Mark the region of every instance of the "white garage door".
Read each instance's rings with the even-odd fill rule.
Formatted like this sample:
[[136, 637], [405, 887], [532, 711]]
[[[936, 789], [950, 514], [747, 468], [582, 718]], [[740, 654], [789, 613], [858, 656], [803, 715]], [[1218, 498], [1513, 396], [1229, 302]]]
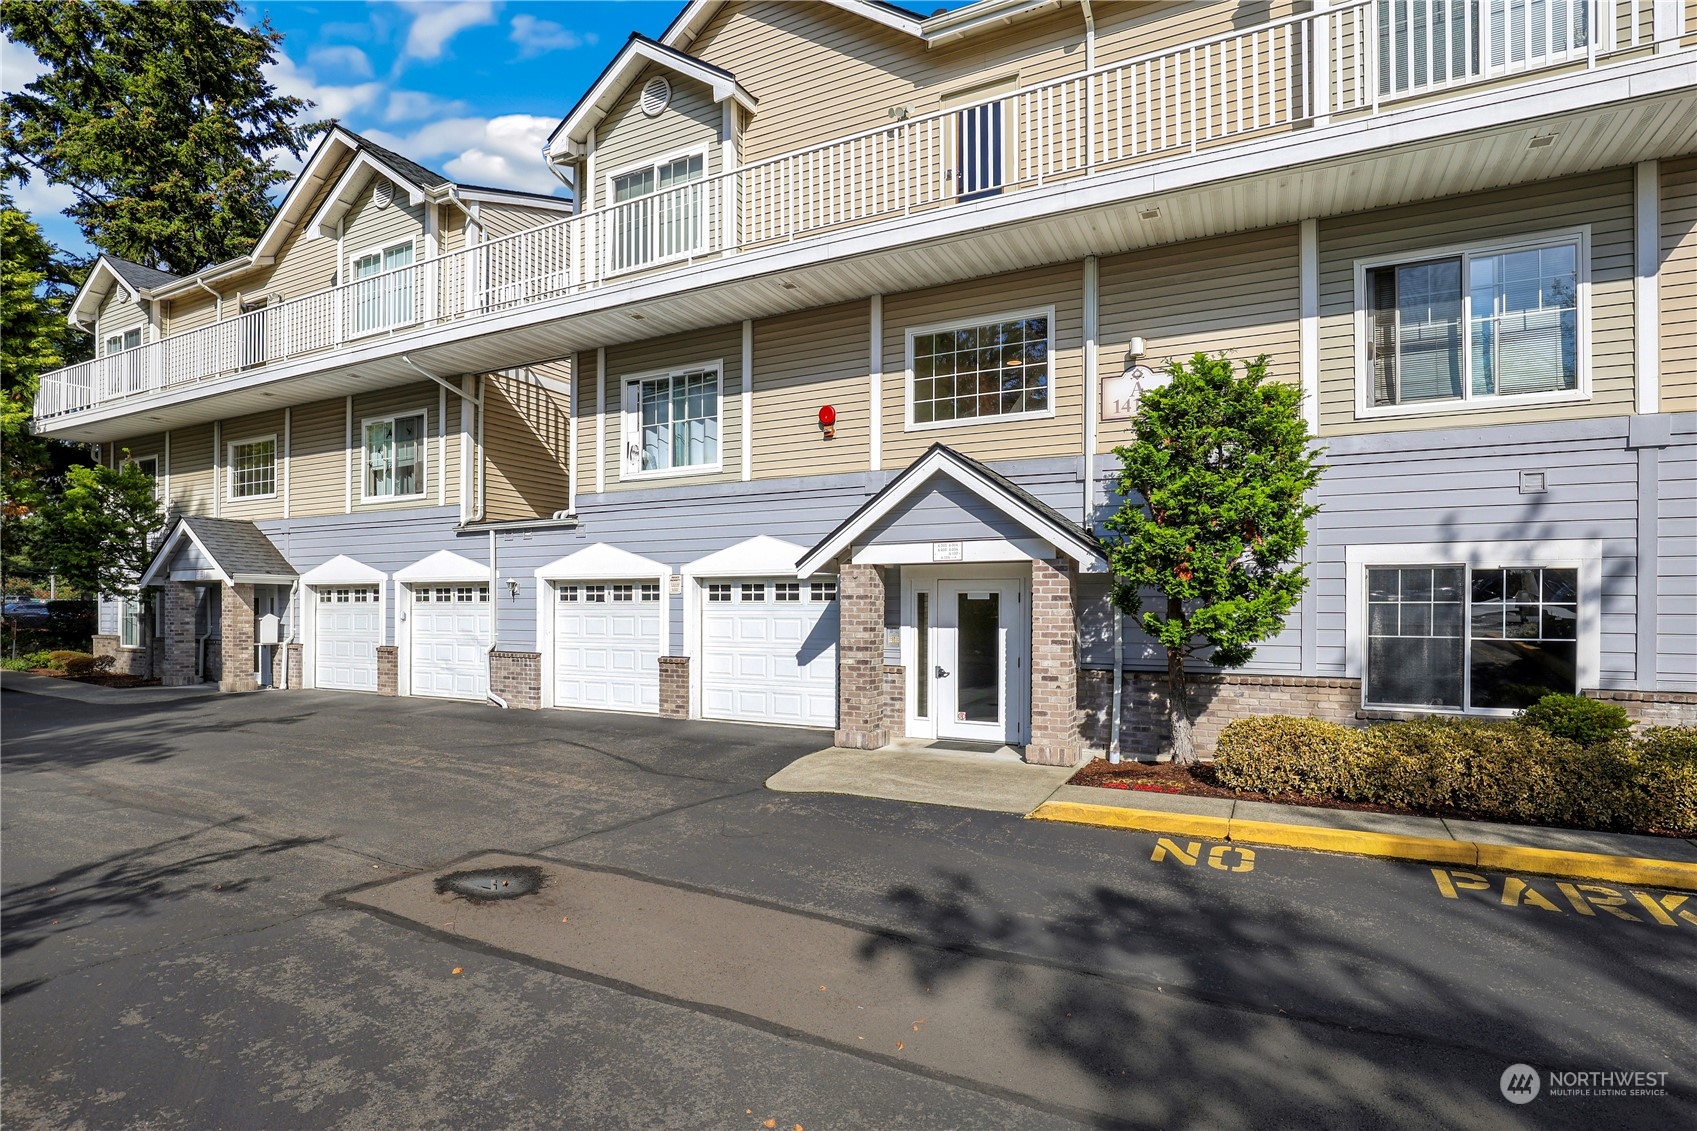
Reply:
[[837, 701], [837, 647], [839, 623], [835, 581], [800, 582], [786, 579], [749, 579], [705, 584], [702, 607], [702, 714], [711, 718], [825, 727], [835, 726]]
[[412, 602], [410, 628], [410, 682], [413, 695], [482, 700], [487, 696], [487, 654], [489, 646], [489, 592], [487, 584], [411, 585]]
[[658, 659], [662, 652], [661, 592], [659, 582], [634, 580], [626, 582], [556, 583], [555, 662], [555, 706], [658, 713]]
[[381, 639], [382, 631], [379, 591], [376, 586], [336, 586], [318, 588], [314, 643], [315, 651], [315, 684], [316, 688], [375, 692], [377, 688], [377, 668], [376, 649]]

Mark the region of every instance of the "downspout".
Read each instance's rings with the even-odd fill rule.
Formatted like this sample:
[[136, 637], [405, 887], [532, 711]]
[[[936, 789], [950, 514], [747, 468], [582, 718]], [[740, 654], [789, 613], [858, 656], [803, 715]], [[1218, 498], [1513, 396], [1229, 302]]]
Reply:
[[222, 321], [222, 309], [223, 297], [221, 293], [209, 287], [200, 278], [196, 277], [190, 280], [207, 293], [213, 296], [215, 300], [215, 321]]
[[1110, 604], [1113, 621], [1114, 664], [1114, 683], [1112, 693], [1112, 709], [1108, 758], [1109, 764], [1119, 764], [1121, 760], [1121, 720], [1124, 665], [1123, 615], [1116, 605]]
[[1085, 71], [1094, 71], [1096, 64], [1096, 34], [1092, 6], [1092, 0], [1080, 0], [1086, 30], [1085, 43]]
[[498, 613], [499, 601], [498, 588], [497, 543], [496, 532], [492, 527], [489, 531], [489, 583], [490, 601], [489, 648], [486, 654], [486, 692], [488, 699], [503, 709], [509, 709], [508, 701], [493, 691], [493, 654], [498, 647]]
[[[400, 360], [422, 376], [437, 384], [443, 389], [453, 393], [476, 410], [478, 460], [481, 465], [483, 437], [483, 397], [481, 390], [475, 394], [467, 392], [455, 384], [422, 368], [407, 355], [403, 354]], [[460, 503], [462, 524], [467, 520], [464, 477], [462, 474]], [[479, 498], [475, 518], [481, 519], [483, 515], [482, 478], [480, 474], [479, 481]], [[463, 418], [466, 406], [462, 405], [462, 422], [461, 435], [465, 435]]]
[[297, 603], [299, 599], [300, 582], [298, 577], [290, 584], [289, 614], [287, 621], [287, 628], [281, 645], [283, 652], [281, 667], [282, 674], [279, 683], [279, 690], [289, 690], [289, 649], [295, 642], [295, 627], [298, 610]]

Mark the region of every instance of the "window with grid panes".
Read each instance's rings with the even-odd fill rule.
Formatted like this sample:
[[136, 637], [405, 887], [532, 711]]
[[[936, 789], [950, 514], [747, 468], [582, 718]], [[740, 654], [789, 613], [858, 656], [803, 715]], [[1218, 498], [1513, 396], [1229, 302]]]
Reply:
[[640, 598], [642, 602], [657, 602], [660, 598], [660, 585], [656, 582], [650, 583], [642, 583], [640, 587]]
[[837, 586], [835, 582], [824, 582], [816, 581], [810, 583], [810, 589], [811, 599], [816, 602], [825, 602], [834, 601], [837, 596]]
[[731, 602], [732, 597], [732, 586], [728, 583], [710, 583], [707, 588], [709, 601], [715, 603]]
[[797, 582], [779, 582], [774, 584], [774, 601], [779, 602], [799, 602], [801, 598], [801, 584]]
[[1049, 412], [1050, 404], [1050, 319], [1046, 314], [922, 331], [912, 337], [913, 369], [911, 396], [913, 423], [924, 424]]
[[740, 600], [744, 602], [763, 602], [766, 598], [766, 587], [764, 583], [745, 582], [740, 585]]
[[276, 495], [276, 437], [269, 436], [230, 444], [229, 449], [229, 497], [234, 498], [270, 497]]

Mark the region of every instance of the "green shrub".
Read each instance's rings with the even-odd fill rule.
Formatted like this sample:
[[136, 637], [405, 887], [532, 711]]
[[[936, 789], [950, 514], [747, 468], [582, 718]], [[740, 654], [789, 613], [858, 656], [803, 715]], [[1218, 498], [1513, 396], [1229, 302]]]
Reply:
[[1697, 832], [1697, 728], [1656, 728], [1637, 738], [1617, 731], [1615, 738], [1588, 746], [1516, 720], [1437, 717], [1379, 725], [1364, 732], [1314, 718], [1262, 717], [1232, 722], [1221, 733], [1215, 760], [1216, 781], [1230, 789], [1279, 795], [1306, 795], [1487, 819], [1611, 829], [1653, 830], [1688, 835]]
[[33, 666], [26, 657], [0, 659], [0, 669], [11, 671], [27, 671]]
[[108, 656], [97, 657], [89, 653], [70, 650], [58, 650], [50, 653], [48, 665], [56, 670], [61, 670], [70, 676], [80, 676], [108, 670], [113, 666], [113, 658]]
[[1233, 721], [1224, 728], [1218, 740], [1213, 765], [1217, 782], [1226, 787], [1252, 792], [1322, 796], [1345, 796], [1354, 786], [1353, 776], [1358, 765], [1362, 731], [1335, 722], [1305, 717], [1263, 716]]
[[51, 652], [47, 650], [38, 650], [24, 654], [20, 659], [26, 661], [29, 667], [34, 668], [46, 667], [50, 665]]
[[1631, 721], [1625, 710], [1617, 704], [1605, 702], [1578, 695], [1548, 694], [1521, 713], [1520, 721], [1553, 735], [1573, 741], [1584, 747], [1608, 741], [1631, 728]]

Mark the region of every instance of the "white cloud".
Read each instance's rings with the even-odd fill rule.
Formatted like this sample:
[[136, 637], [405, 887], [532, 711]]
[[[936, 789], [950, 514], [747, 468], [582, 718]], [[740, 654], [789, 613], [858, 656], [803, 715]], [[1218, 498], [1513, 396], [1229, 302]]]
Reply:
[[386, 92], [383, 84], [376, 81], [342, 85], [319, 82], [313, 68], [300, 66], [285, 54], [279, 53], [275, 62], [264, 67], [265, 73], [281, 94], [309, 99], [316, 107], [307, 113], [310, 119], [334, 118], [344, 121], [350, 114], [379, 105]]
[[460, 118], [431, 122], [410, 135], [397, 135], [375, 130], [366, 132], [372, 140], [427, 165], [439, 163], [449, 177], [469, 183], [547, 193], [559, 193], [564, 189], [543, 163], [541, 149], [557, 122], [554, 118], [517, 114], [490, 118]]
[[510, 40], [521, 47], [520, 58], [528, 58], [558, 50], [571, 50], [587, 44], [594, 45], [598, 38], [592, 33], [580, 35], [556, 22], [540, 19], [526, 13], [512, 17]]
[[433, 3], [426, 0], [412, 0], [404, 6], [417, 14], [408, 32], [404, 48], [404, 56], [428, 60], [439, 59], [451, 38], [467, 28], [494, 23], [496, 19], [494, 5], [488, 0], [465, 0], [455, 3]]
[[463, 101], [443, 99], [420, 91], [397, 90], [390, 92], [383, 115], [386, 122], [422, 121], [427, 119], [464, 114], [467, 108]]
[[373, 72], [369, 58], [362, 49], [348, 45], [327, 45], [313, 48], [308, 55], [308, 63], [317, 70], [324, 71], [341, 72], [356, 78], [370, 78]]
[[44, 73], [47, 68], [31, 50], [12, 41], [0, 33], [0, 89], [7, 93], [15, 93]]

